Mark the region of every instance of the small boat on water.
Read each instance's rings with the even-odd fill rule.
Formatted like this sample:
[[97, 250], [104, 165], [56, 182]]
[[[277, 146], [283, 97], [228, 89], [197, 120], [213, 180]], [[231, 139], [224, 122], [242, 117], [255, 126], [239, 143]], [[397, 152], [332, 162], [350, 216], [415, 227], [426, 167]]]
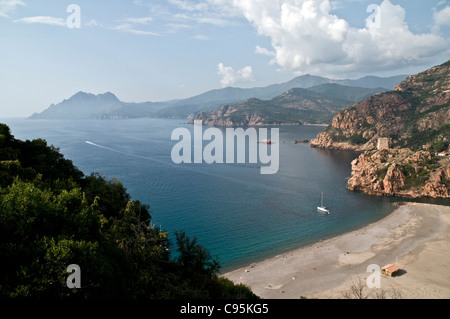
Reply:
[[322, 212], [328, 214], [331, 212], [323, 205], [323, 193], [322, 191], [321, 200], [321, 205], [317, 207], [317, 210], [320, 212]]

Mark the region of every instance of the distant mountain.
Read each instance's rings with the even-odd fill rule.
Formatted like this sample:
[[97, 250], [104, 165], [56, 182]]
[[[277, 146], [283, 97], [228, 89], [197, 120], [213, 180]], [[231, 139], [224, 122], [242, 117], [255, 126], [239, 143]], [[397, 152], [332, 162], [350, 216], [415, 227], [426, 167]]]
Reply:
[[236, 126], [284, 125], [288, 124], [323, 123], [329, 123], [334, 115], [344, 107], [352, 104], [374, 94], [387, 91], [384, 89], [371, 89], [345, 86], [337, 84], [329, 84], [321, 84], [308, 89], [296, 88], [291, 89], [272, 99], [268, 100], [262, 100], [254, 98], [248, 99], [232, 105], [227, 104], [216, 111], [201, 112], [192, 119], [191, 124], [195, 120], [202, 120], [203, 124], [214, 126], [225, 126], [229, 127]]
[[354, 103], [362, 100], [378, 93], [384, 92], [389, 90], [382, 87], [370, 88], [351, 86], [337, 84], [331, 83], [327, 83], [308, 88], [310, 90], [327, 97], [343, 100]]
[[109, 92], [97, 95], [83, 92], [78, 92], [67, 100], [64, 100], [57, 105], [53, 104], [41, 113], [37, 114], [38, 113], [33, 114], [31, 118], [43, 118], [47, 119], [62, 118], [73, 118], [77, 119], [82, 118], [88, 118], [95, 114], [105, 111], [109, 111], [119, 107], [121, 103], [115, 95]]
[[141, 103], [128, 103], [120, 101], [114, 94], [109, 92], [102, 94], [95, 95], [90, 93], [79, 92], [68, 99], [57, 104], [53, 104], [41, 113], [35, 113], [29, 118], [34, 119], [119, 119], [126, 118], [149, 117], [153, 116], [159, 110], [167, 105], [160, 103], [147, 102]]
[[247, 99], [256, 98], [262, 100], [269, 100], [293, 88], [309, 88], [323, 84], [327, 84], [331, 83], [356, 87], [375, 89], [385, 88], [386, 89], [393, 89], [395, 85], [399, 83], [408, 76], [402, 75], [390, 77], [378, 77], [372, 76], [354, 80], [334, 80], [323, 77], [308, 75], [299, 76], [287, 82], [279, 84], [275, 84], [264, 87], [246, 88], [241, 88], [229, 87], [221, 89], [211, 90], [204, 93], [187, 99], [176, 101], [166, 108], [154, 114], [159, 117], [179, 117], [183, 118], [191, 115], [195, 115], [204, 111], [214, 111], [226, 104], [233, 104]]
[[114, 119], [148, 117], [165, 118], [184, 118], [195, 115], [204, 111], [214, 111], [226, 104], [231, 104], [252, 98], [263, 100], [269, 100], [293, 88], [309, 88], [319, 85], [331, 83], [364, 88], [380, 88], [393, 89], [394, 85], [404, 79], [406, 75], [382, 78], [383, 77], [366, 77], [355, 80], [334, 80], [322, 77], [310, 75], [303, 75], [284, 83], [270, 85], [265, 87], [247, 88], [240, 88], [230, 87], [213, 90], [185, 99], [157, 102], [129, 103], [121, 101], [113, 94], [109, 92], [97, 95], [79, 92], [70, 98], [48, 108], [42, 112], [33, 114], [30, 118], [61, 119], [65, 118], [74, 119], [90, 118], [99, 119]]
[[366, 76], [362, 78], [355, 80], [343, 80], [337, 83], [344, 85], [354, 86], [366, 88], [373, 88], [382, 87], [390, 89], [394, 89], [394, 87], [405, 79], [408, 75], [400, 75], [398, 76], [387, 77], [383, 78], [374, 76]]

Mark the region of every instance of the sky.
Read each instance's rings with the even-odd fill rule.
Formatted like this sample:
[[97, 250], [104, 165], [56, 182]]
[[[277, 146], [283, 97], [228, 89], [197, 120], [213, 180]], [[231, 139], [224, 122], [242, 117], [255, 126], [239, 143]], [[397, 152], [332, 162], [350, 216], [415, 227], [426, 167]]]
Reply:
[[387, 76], [416, 73], [447, 61], [450, 56], [450, 0], [190, 0], [4, 0], [0, 0], [0, 117], [27, 117], [82, 91], [97, 94], [111, 91], [121, 100], [127, 102], [164, 101], [190, 97], [211, 90], [229, 86], [240, 87], [255, 87], [284, 82], [305, 73], [337, 79], [362, 77], [366, 75]]

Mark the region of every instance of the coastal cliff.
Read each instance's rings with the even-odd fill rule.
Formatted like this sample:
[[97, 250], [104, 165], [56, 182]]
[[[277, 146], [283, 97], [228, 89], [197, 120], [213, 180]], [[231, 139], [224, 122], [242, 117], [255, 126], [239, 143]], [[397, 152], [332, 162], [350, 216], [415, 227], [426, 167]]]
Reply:
[[351, 163], [352, 167], [352, 173], [350, 178], [347, 183], [347, 189], [355, 191], [361, 191], [370, 195], [385, 196], [393, 196], [413, 198], [427, 197], [438, 198], [450, 198], [449, 193], [450, 169], [450, 160], [437, 158], [427, 151], [420, 151], [414, 152], [406, 148], [401, 149], [374, 151], [367, 151], [362, 154]]
[[328, 149], [353, 150], [363, 152], [360, 156], [352, 162], [352, 172], [346, 189], [365, 192], [372, 195], [385, 196], [450, 198], [450, 165], [449, 152], [450, 130], [450, 60], [443, 64], [409, 77], [395, 87], [394, 91], [376, 94], [339, 112], [332, 120], [330, 125], [314, 139], [310, 142], [310, 146]]

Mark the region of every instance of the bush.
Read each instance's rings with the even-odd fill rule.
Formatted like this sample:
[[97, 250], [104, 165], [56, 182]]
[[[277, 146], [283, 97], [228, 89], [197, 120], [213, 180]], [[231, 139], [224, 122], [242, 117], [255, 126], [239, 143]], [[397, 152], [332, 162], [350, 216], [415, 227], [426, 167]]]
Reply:
[[[84, 175], [55, 148], [40, 140], [22, 142], [11, 137], [8, 126], [0, 125], [0, 176], [2, 180], [0, 191], [0, 254], [2, 261], [0, 276], [0, 297], [92, 298], [192, 298], [196, 296], [200, 298], [256, 298], [249, 288], [218, 278], [217, 273], [220, 268], [218, 260], [210, 256], [209, 252], [183, 232], [176, 235], [180, 257], [174, 261], [170, 257], [170, 245], [167, 233], [151, 226], [149, 207], [131, 199], [124, 186], [116, 179], [108, 180], [98, 174]], [[71, 264], [79, 264], [82, 275], [82, 289], [70, 289], [66, 287], [67, 267]]]

